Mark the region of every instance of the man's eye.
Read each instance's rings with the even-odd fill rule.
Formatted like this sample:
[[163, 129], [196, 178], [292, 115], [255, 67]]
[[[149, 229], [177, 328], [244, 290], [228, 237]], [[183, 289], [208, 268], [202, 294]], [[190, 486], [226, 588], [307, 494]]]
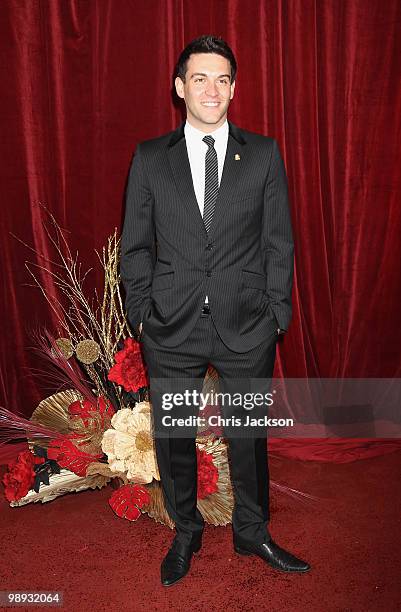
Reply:
[[205, 80], [202, 78], [197, 78], [196, 77], [195, 82], [200, 82]]
[[228, 83], [229, 82], [225, 79], [221, 79], [220, 82], [222, 84], [227, 85]]

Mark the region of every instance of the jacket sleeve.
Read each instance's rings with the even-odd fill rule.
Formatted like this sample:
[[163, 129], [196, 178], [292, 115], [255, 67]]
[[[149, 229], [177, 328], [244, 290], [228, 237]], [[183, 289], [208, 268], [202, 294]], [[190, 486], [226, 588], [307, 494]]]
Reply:
[[130, 169], [126, 195], [126, 208], [121, 243], [120, 275], [125, 289], [126, 295], [125, 305], [129, 322], [132, 330], [136, 331], [151, 300], [150, 295], [155, 257], [155, 246], [153, 216], [153, 208], [154, 200], [148, 182], [142, 156], [141, 145], [138, 144]]
[[290, 212], [289, 208], [287, 180], [284, 164], [276, 141], [273, 140], [271, 160], [264, 193], [264, 208], [262, 238], [262, 243], [264, 250], [264, 262], [266, 277], [266, 292], [270, 300], [270, 306], [281, 330], [287, 330], [291, 319], [292, 313], [291, 297], [293, 281], [293, 269], [294, 247]]

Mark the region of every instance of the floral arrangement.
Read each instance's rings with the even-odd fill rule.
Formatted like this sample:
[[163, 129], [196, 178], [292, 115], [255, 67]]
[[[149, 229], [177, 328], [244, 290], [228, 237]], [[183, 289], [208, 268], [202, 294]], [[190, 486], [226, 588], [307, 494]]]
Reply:
[[[108, 501], [116, 514], [129, 520], [136, 520], [144, 511], [156, 520], [169, 526], [174, 526], [165, 509], [154, 446], [151, 406], [148, 396], [148, 380], [140, 345], [132, 336], [124, 313], [119, 274], [119, 240], [115, 231], [99, 258], [104, 272], [104, 294], [90, 301], [85, 294], [83, 283], [88, 272], [81, 274], [81, 265], [71, 252], [63, 231], [50, 214], [50, 226], [46, 226], [49, 243], [54, 247], [57, 257], [56, 266], [42, 254], [35, 252], [41, 264], [27, 264], [27, 269], [42, 292], [58, 322], [57, 335], [45, 331], [37, 337], [40, 354], [48, 360], [48, 378], [58, 386], [58, 390], [39, 404], [29, 420], [0, 408], [3, 444], [25, 436], [29, 446], [9, 462], [7, 472], [3, 478], [5, 496], [13, 507], [32, 502], [46, 502], [68, 492], [102, 487], [112, 482], [117, 487]], [[198, 503], [205, 520], [215, 525], [231, 522], [233, 499], [229, 475], [226, 444], [222, 438], [200, 432], [197, 441], [198, 471]], [[216, 374], [211, 369], [205, 380], [205, 388], [216, 382]], [[50, 293], [46, 288], [49, 284], [39, 279], [47, 276], [58, 291]]]
[[[50, 214], [50, 227], [45, 225], [50, 244], [56, 251], [57, 263], [34, 251], [42, 264], [27, 264], [27, 269], [42, 292], [56, 318], [58, 325], [57, 333], [52, 334], [46, 330], [37, 337], [39, 351], [48, 363], [47, 373], [52, 384], [57, 384], [56, 392], [39, 403], [29, 420], [0, 407], [1, 438], [0, 453], [4, 445], [25, 437], [28, 447], [11, 460], [3, 480], [5, 496], [12, 507], [38, 501], [46, 502], [66, 493], [104, 487], [111, 483], [115, 489], [108, 502], [117, 516], [134, 521], [143, 513], [172, 528], [173, 524], [165, 509], [155, 451], [152, 427], [152, 409], [148, 394], [148, 379], [139, 344], [132, 336], [125, 315], [120, 291], [119, 262], [119, 241], [115, 230], [101, 256], [97, 254], [104, 272], [103, 296], [88, 300], [83, 287], [86, 274], [81, 275], [81, 265], [71, 253], [64, 232]], [[198, 507], [205, 520], [214, 525], [226, 525], [232, 521], [233, 495], [229, 473], [226, 441], [216, 433], [199, 431], [197, 439], [198, 479]], [[216, 372], [210, 367], [204, 382], [204, 393], [218, 382]], [[292, 494], [304, 495], [274, 483], [280, 489]], [[57, 289], [51, 293], [45, 288], [52, 284]]]

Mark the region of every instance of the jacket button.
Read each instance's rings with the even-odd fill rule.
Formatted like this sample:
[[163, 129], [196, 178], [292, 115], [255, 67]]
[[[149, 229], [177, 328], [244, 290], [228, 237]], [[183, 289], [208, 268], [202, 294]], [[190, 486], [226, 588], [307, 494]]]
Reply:
[[208, 277], [212, 276], [212, 272], [209, 270], [207, 270], [206, 274]]
[[213, 245], [212, 243], [208, 243], [206, 247], [206, 251], [207, 250], [209, 251], [213, 249]]

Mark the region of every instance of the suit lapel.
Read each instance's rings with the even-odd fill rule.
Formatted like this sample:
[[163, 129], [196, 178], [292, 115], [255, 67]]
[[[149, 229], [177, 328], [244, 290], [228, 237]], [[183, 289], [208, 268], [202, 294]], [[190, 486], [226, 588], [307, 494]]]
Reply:
[[180, 127], [173, 133], [171, 137], [167, 154], [176, 185], [182, 200], [186, 207], [193, 221], [207, 237], [207, 234], [197, 201], [193, 185], [191, 170], [188, 156], [184, 134], [184, 122]]
[[246, 142], [240, 129], [229, 121], [229, 133], [223, 171], [211, 226], [207, 234], [197, 201], [193, 185], [191, 170], [187, 152], [184, 134], [184, 122], [173, 133], [170, 140], [167, 154], [176, 185], [181, 197], [193, 221], [205, 235], [209, 237], [213, 235], [220, 220], [229, 207], [230, 203], [234, 196], [241, 173], [241, 153]]
[[214, 235], [219, 222], [223, 218], [225, 214], [229, 214], [231, 201], [235, 199], [235, 195], [242, 168], [241, 159], [245, 142], [240, 130], [229, 121], [229, 135], [227, 145], [226, 153], [221, 180], [214, 213], [209, 231], [209, 238]]

